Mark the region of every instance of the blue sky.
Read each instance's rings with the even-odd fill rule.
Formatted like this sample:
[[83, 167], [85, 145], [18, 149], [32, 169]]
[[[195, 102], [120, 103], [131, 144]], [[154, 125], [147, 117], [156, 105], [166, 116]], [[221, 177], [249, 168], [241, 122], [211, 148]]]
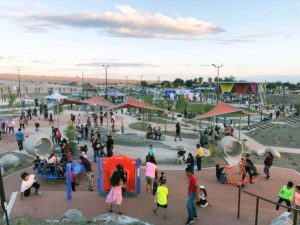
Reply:
[[276, 80], [300, 82], [300, 0], [254, 0], [250, 1], [234, 0], [171, 0], [149, 1], [144, 0], [130, 1], [86, 0], [51, 0], [46, 1], [24, 0], [0, 0], [0, 73], [14, 73], [18, 67], [25, 74], [37, 74], [79, 76], [83, 70], [85, 76], [96, 77], [104, 77], [104, 70], [101, 64], [110, 64], [109, 77], [118, 78], [140, 79], [141, 74], [146, 79], [174, 79], [178, 77], [185, 79], [202, 76], [206, 78], [215, 76], [216, 71], [210, 64], [224, 63], [220, 77], [233, 75], [241, 79], [260, 81], [269, 80]]

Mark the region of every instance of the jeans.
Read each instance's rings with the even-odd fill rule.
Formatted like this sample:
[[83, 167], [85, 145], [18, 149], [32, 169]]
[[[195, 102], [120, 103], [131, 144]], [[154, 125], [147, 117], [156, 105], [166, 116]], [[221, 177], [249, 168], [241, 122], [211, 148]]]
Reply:
[[9, 135], [12, 131], [12, 134], [14, 134], [14, 127], [8, 127], [9, 129]]
[[98, 156], [98, 159], [100, 157], [99, 150], [97, 149], [98, 150], [94, 149], [94, 162], [98, 162], [96, 161]]
[[[287, 199], [279, 198], [277, 203], [280, 204], [284, 201], [285, 202], [287, 206], [291, 207], [291, 201]], [[279, 205], [276, 205], [276, 210], [279, 210]], [[288, 211], [289, 212], [290, 212], [289, 208]]]
[[270, 167], [266, 165], [264, 166], [264, 170], [263, 170], [267, 177], [270, 177], [270, 175], [269, 171]]
[[34, 187], [36, 191], [37, 192], [40, 187], [40, 184], [36, 182], [34, 182], [30, 188], [24, 191], [24, 196], [27, 197], [29, 196], [31, 192], [31, 188]]
[[23, 150], [23, 140], [17, 140], [18, 146], [20, 151]]
[[195, 206], [196, 193], [191, 193], [191, 195], [190, 193], [186, 202], [186, 206], [188, 213], [188, 220], [192, 220], [197, 217], [197, 214]]

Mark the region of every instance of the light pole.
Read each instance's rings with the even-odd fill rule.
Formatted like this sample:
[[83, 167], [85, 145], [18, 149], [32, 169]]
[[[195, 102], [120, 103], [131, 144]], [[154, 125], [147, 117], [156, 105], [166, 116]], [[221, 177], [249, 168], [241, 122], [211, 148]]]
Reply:
[[19, 94], [20, 104], [21, 102], [21, 80], [20, 69], [17, 69], [18, 73], [18, 77], [19, 89]]
[[125, 76], [126, 80], [126, 87], [128, 90], [128, 75]]
[[107, 64], [105, 65], [101, 65], [104, 67], [105, 71], [105, 77], [106, 77], [105, 81], [106, 87], [105, 94], [105, 98], [107, 101], [108, 93], [108, 88], [107, 84], [108, 86], [107, 74], [107, 70], [109, 67], [109, 65]]
[[211, 65], [217, 69], [217, 106], [219, 103], [219, 76], [220, 68], [223, 67], [223, 64], [215, 65], [217, 64], [213, 64]]
[[84, 95], [84, 73], [82, 71], [82, 98]]
[[[107, 70], [109, 66], [108, 64], [104, 65], [101, 65], [104, 67], [105, 71], [106, 83], [105, 81], [106, 85], [105, 98], [107, 101], [108, 93], [108, 89], [107, 84], [108, 86], [107, 81], [108, 83], [107, 76]], [[108, 120], [109, 122], [108, 116], [109, 118], [108, 113], [108, 111], [106, 111], [107, 123], [107, 136], [109, 133], [109, 129]]]

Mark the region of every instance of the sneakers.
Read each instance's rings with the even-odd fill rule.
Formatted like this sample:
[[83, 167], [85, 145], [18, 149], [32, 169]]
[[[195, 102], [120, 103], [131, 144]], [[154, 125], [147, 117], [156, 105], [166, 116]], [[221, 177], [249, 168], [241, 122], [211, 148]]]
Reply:
[[194, 217], [194, 220], [198, 220], [199, 219], [198, 215], [197, 217]]
[[188, 219], [186, 223], [184, 224], [188, 225], [192, 224], [196, 221], [193, 219]]
[[42, 193], [38, 191], [39, 192], [35, 192], [35, 195], [40, 196], [38, 195], [42, 195]]
[[155, 214], [156, 216], [157, 212], [154, 208], [152, 211], [154, 216]]

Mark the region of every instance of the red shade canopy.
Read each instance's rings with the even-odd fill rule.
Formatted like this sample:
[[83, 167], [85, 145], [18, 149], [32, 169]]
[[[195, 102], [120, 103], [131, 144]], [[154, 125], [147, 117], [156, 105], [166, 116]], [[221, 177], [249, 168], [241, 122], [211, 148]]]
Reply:
[[128, 99], [122, 103], [119, 104], [111, 108], [112, 109], [116, 109], [131, 108], [135, 108], [146, 109], [151, 110], [162, 111], [162, 109], [149, 105], [143, 103], [133, 98], [130, 98]]
[[235, 107], [229, 105], [223, 102], [220, 102], [217, 106], [210, 111], [206, 113], [201, 115], [197, 115], [194, 119], [202, 119], [216, 116], [228, 114], [235, 113], [240, 114], [251, 115], [250, 113], [246, 112]]
[[66, 105], [73, 104], [78, 105], [82, 104], [81, 101], [77, 100], [79, 101], [73, 100], [65, 99], [59, 104], [62, 105]]
[[111, 107], [114, 105], [111, 103], [99, 96], [96, 96], [94, 97], [80, 101], [81, 103], [85, 104], [96, 105], [106, 107]]

